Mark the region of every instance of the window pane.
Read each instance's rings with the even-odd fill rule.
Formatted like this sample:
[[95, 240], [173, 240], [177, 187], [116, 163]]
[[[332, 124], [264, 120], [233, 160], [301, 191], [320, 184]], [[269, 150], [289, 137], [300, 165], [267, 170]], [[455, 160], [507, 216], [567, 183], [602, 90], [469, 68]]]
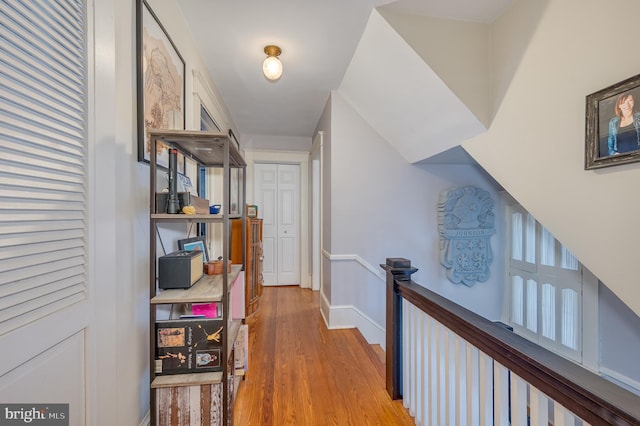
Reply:
[[512, 276], [512, 304], [511, 318], [512, 322], [518, 325], [523, 326], [523, 281], [522, 277], [518, 276]]
[[542, 285], [541, 317], [542, 315], [542, 335], [547, 338], [555, 341], [556, 322], [555, 315], [556, 310], [555, 305], [555, 287], [548, 283]]
[[533, 280], [529, 279], [527, 282], [527, 327], [531, 332], [537, 333], [537, 315], [538, 311], [537, 288], [537, 283]]
[[562, 248], [562, 252], [561, 267], [564, 269], [574, 270], [577, 271], [578, 269], [578, 262], [577, 260], [569, 250], [563, 245]]
[[523, 246], [522, 235], [522, 214], [517, 212], [512, 214], [512, 227], [511, 225], [512, 232], [512, 259], [522, 261], [523, 259], [523, 254], [522, 250]]
[[562, 289], [562, 344], [572, 349], [577, 349], [578, 325], [578, 295], [573, 289]]
[[542, 228], [541, 243], [541, 258], [540, 260], [542, 265], [551, 266], [555, 266], [555, 239], [551, 233], [545, 228]]
[[527, 219], [525, 236], [526, 254], [526, 261], [530, 263], [536, 263], [536, 255], [535, 251], [536, 245], [536, 220], [532, 215], [528, 214]]
[[[582, 267], [570, 251], [565, 247], [529, 213], [520, 206], [512, 206], [507, 216], [512, 222], [508, 225], [512, 235], [508, 242], [512, 245], [507, 249], [511, 256], [511, 262], [507, 264], [510, 284], [504, 287], [510, 293], [507, 297], [511, 302], [506, 313], [515, 332], [535, 342], [541, 343], [554, 351], [567, 355], [581, 357], [582, 341]], [[526, 276], [520, 276], [526, 270]]]

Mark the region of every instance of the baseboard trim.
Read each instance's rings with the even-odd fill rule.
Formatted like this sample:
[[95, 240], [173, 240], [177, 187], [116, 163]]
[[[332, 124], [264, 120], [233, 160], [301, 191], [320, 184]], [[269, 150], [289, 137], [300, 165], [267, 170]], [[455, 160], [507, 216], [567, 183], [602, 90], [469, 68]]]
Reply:
[[[378, 344], [385, 348], [386, 336], [385, 329], [353, 305], [332, 305], [322, 292], [321, 303], [321, 314], [328, 329], [334, 329], [357, 328], [365, 338], [369, 344]], [[369, 263], [357, 254], [331, 254], [326, 250], [322, 250], [322, 255], [331, 261], [353, 261], [357, 263], [381, 281], [386, 283], [386, 276], [380, 268]]]
[[328, 329], [338, 329], [357, 328], [369, 344], [378, 344], [385, 348], [385, 329], [376, 323], [361, 311], [352, 305], [332, 306], [328, 301], [324, 295], [322, 295], [321, 302], [321, 314]]
[[640, 382], [632, 379], [617, 372], [606, 367], [601, 366], [599, 370], [600, 374], [608, 378], [619, 386], [624, 388], [637, 395], [640, 395]]

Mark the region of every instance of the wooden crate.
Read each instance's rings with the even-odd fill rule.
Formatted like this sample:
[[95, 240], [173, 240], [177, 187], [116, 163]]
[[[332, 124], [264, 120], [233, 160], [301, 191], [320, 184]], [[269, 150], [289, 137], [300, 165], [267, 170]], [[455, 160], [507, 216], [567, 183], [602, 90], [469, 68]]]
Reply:
[[222, 426], [223, 422], [222, 409], [222, 383], [187, 386], [164, 387], [156, 389], [156, 412], [157, 426]]

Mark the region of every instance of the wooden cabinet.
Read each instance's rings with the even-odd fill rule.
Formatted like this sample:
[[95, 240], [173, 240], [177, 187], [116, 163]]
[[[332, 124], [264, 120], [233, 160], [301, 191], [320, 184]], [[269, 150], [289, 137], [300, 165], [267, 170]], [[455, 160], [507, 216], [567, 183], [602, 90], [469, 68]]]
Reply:
[[263, 257], [262, 244], [262, 219], [254, 218], [247, 219], [248, 224], [247, 231], [247, 253], [245, 295], [245, 311], [247, 316], [256, 311], [258, 307], [258, 301], [262, 291], [262, 261]]
[[[239, 209], [243, 214], [232, 213], [230, 205], [245, 205], [244, 190], [238, 199], [233, 199], [230, 192], [231, 169], [239, 169], [235, 176], [242, 176], [242, 182], [236, 182], [244, 188], [246, 162], [225, 133], [185, 131], [149, 131], [151, 149], [150, 174], [150, 374], [151, 383], [150, 408], [152, 426], [211, 425], [233, 425], [234, 382], [236, 373], [234, 348], [242, 321], [231, 318], [231, 286], [243, 269], [242, 260], [229, 268], [232, 219], [244, 221], [244, 208]], [[176, 307], [191, 307], [193, 303], [215, 303], [222, 307], [221, 323], [223, 328], [219, 358], [220, 371], [162, 375], [155, 370], [156, 324], [160, 307], [169, 307], [170, 318]], [[219, 275], [205, 275], [188, 289], [160, 289], [158, 283], [158, 272], [159, 256], [165, 249], [164, 245], [158, 250], [159, 227], [165, 224], [171, 224], [175, 230], [181, 228], [175, 224], [185, 224], [187, 229], [192, 229], [203, 223], [214, 224], [222, 229], [223, 273]], [[175, 149], [184, 156], [196, 162], [198, 167], [223, 168], [224, 192], [222, 203], [223, 209], [217, 214], [210, 214], [208, 209], [196, 211], [196, 214], [167, 213], [156, 205], [158, 198], [155, 194], [162, 193], [155, 188], [165, 171], [156, 165], [156, 146], [164, 146], [168, 149]]]
[[[262, 219], [256, 218], [247, 218], [243, 221], [247, 224], [243, 234], [242, 226], [243, 220], [237, 219], [232, 221], [232, 230], [231, 259], [233, 264], [242, 263], [245, 265], [245, 315], [248, 316], [257, 311], [259, 298], [262, 292], [262, 286], [263, 282], [262, 273], [262, 261], [263, 257], [262, 244]], [[243, 238], [246, 251], [246, 261], [243, 262], [242, 256]]]

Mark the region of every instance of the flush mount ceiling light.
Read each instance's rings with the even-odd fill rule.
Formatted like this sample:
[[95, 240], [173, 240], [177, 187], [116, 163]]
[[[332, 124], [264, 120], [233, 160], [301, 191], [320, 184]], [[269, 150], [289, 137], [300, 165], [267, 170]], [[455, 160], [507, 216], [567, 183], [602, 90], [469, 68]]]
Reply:
[[263, 72], [266, 78], [273, 81], [277, 80], [281, 77], [283, 70], [283, 66], [278, 57], [281, 53], [281, 48], [277, 46], [273, 45], [265, 46], [264, 51], [267, 56], [263, 64]]

